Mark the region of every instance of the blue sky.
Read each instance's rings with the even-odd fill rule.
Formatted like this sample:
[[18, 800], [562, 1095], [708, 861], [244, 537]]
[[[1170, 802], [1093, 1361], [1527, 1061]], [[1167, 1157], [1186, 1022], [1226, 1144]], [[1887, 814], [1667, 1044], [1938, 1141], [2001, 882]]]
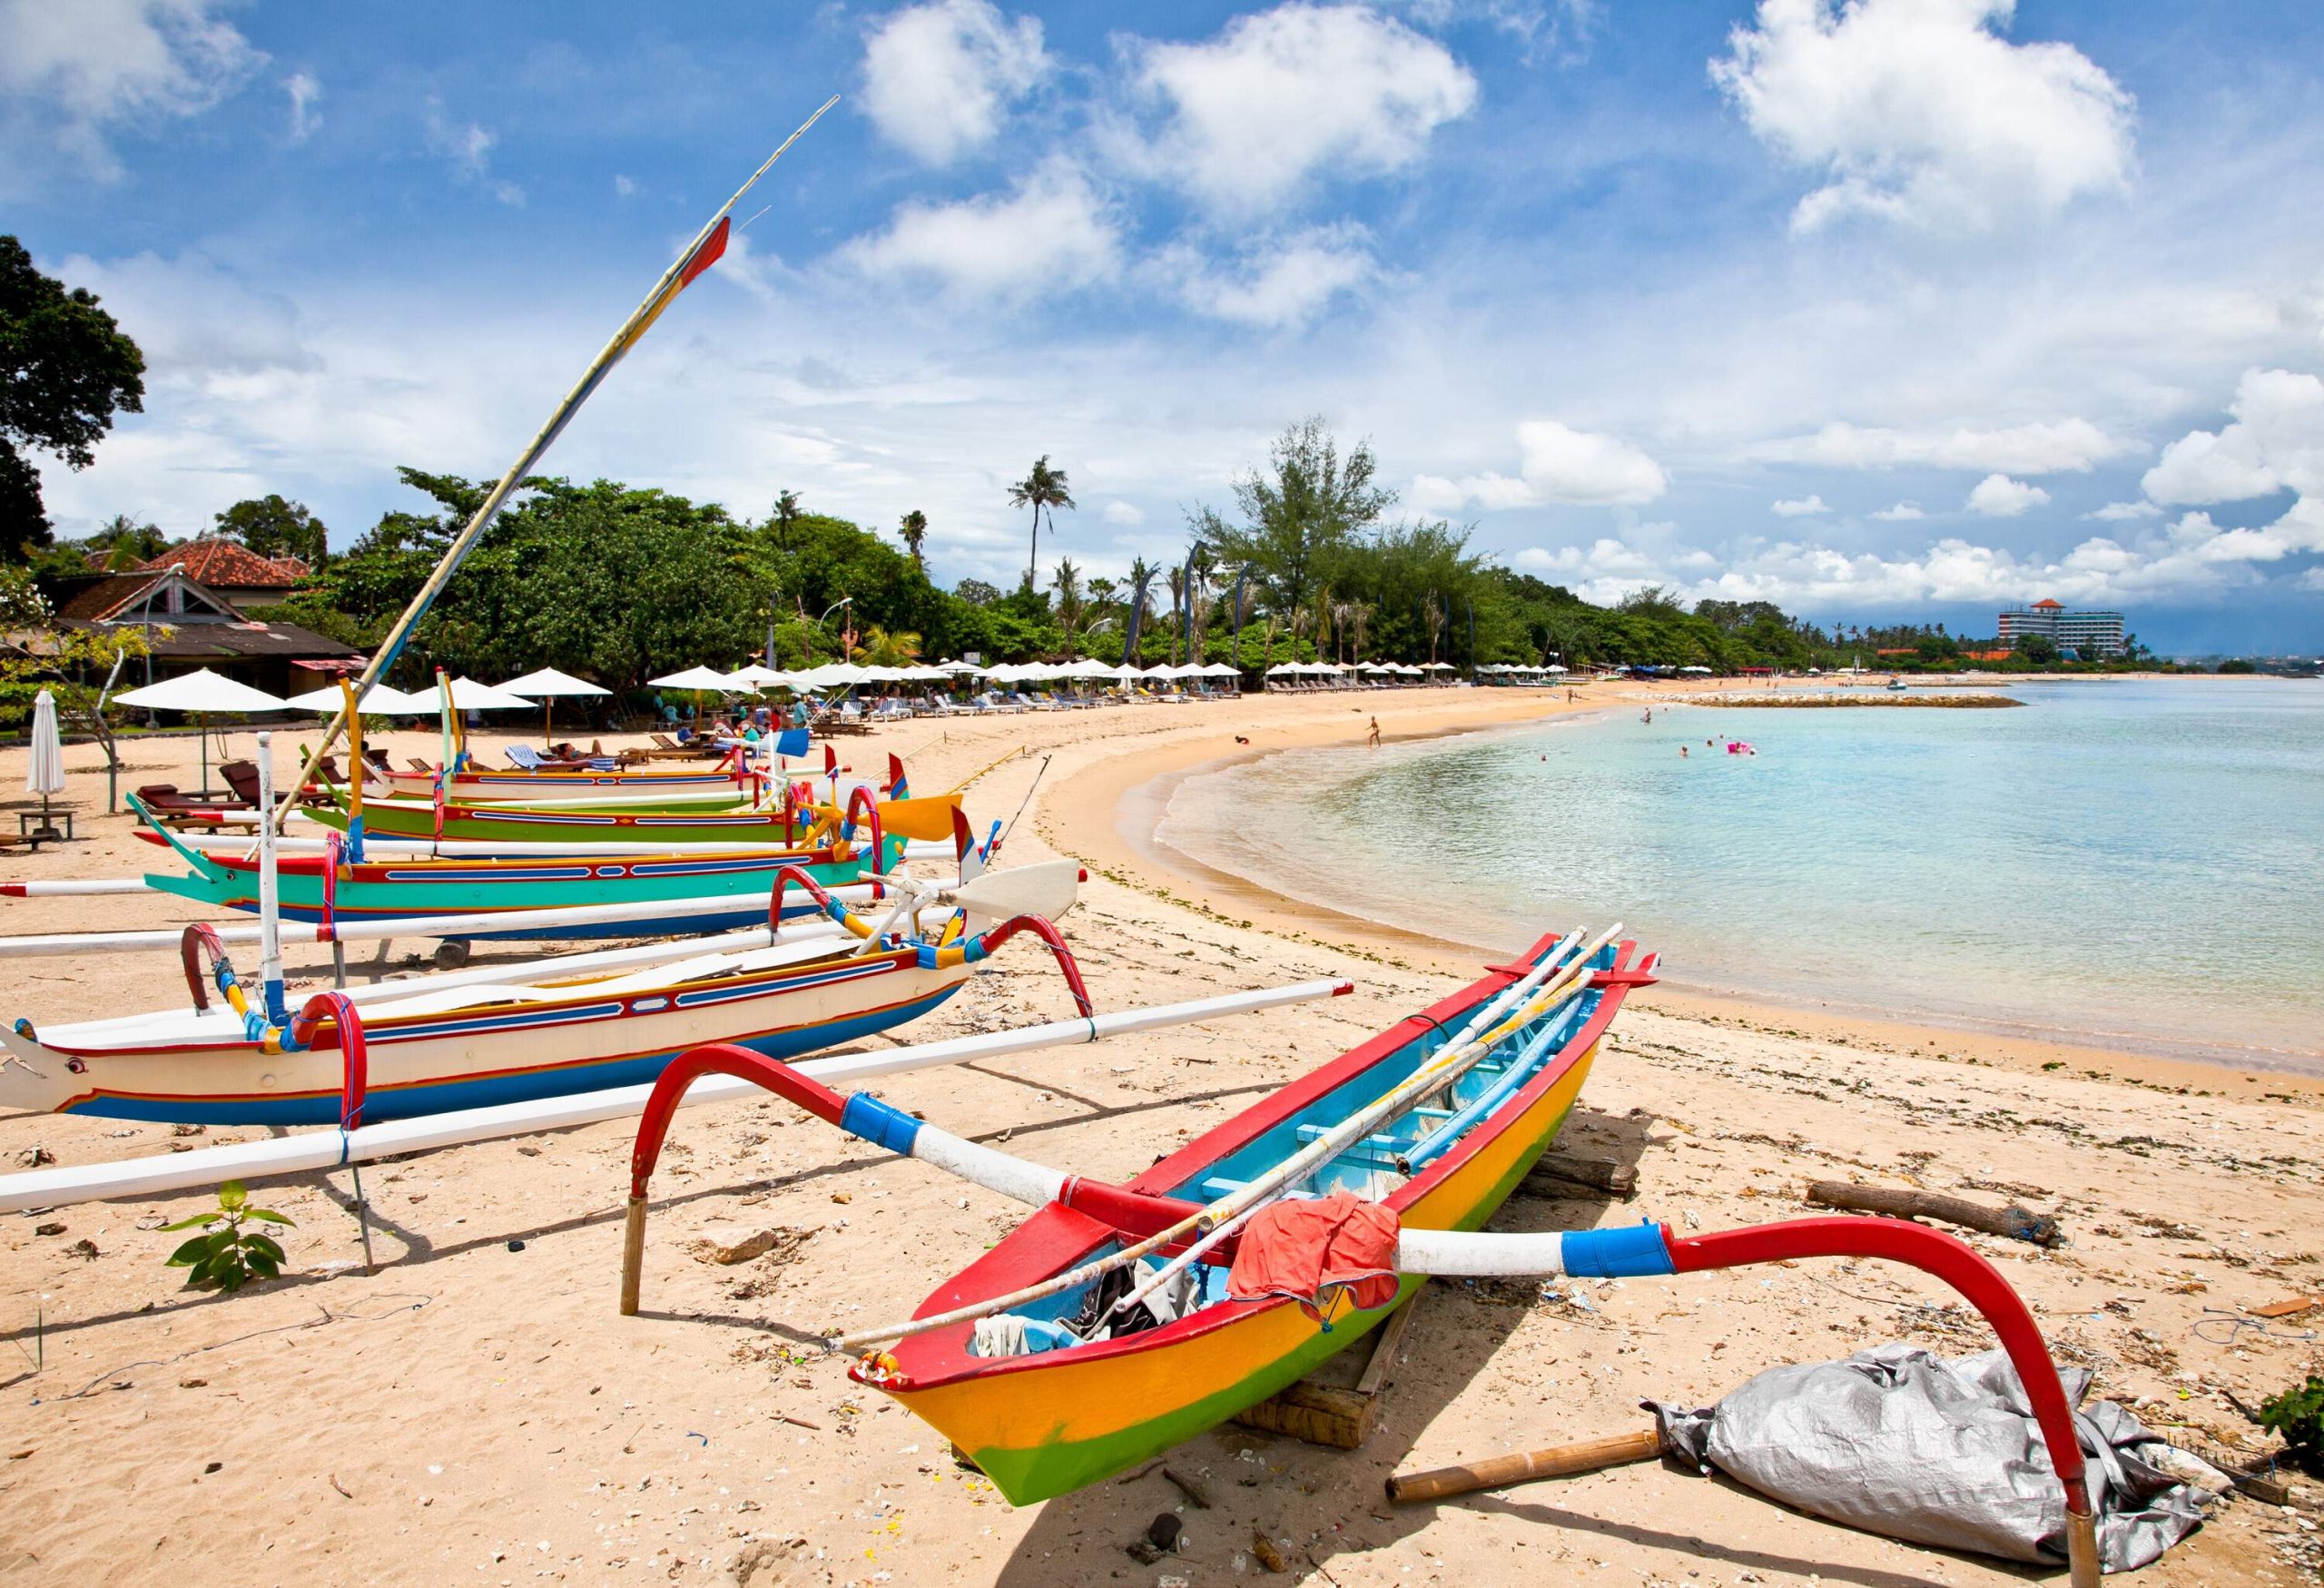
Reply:
[[553, 471], [655, 484], [762, 515], [778, 489], [879, 528], [924, 508], [937, 577], [1011, 578], [1026, 528], [1002, 491], [1039, 452], [1068, 469], [1078, 502], [1053, 549], [1099, 573], [1183, 552], [1187, 508], [1217, 503], [1285, 423], [1311, 412], [1373, 443], [1405, 511], [1472, 524], [1481, 550], [1602, 599], [1650, 581], [1856, 622], [1931, 618], [1984, 634], [1998, 605], [2041, 597], [2121, 607], [2166, 651], [2324, 647], [2324, 9], [2307, 4], [2177, 7], [1932, 0], [1618, 5], [1567, 0], [1381, 0], [1375, 5], [449, 5], [327, 7], [202, 0], [0, 0], [0, 219], [47, 269], [99, 291], [150, 355], [149, 399], [83, 474], [46, 471], [52, 512], [76, 533], [123, 510], [186, 534], [241, 495], [280, 489], [317, 508], [342, 544], [388, 508], [415, 506], [394, 466], [495, 475], [679, 244], [745, 172], [830, 93], [845, 97], [744, 205], [740, 245], [665, 319], [551, 454]]

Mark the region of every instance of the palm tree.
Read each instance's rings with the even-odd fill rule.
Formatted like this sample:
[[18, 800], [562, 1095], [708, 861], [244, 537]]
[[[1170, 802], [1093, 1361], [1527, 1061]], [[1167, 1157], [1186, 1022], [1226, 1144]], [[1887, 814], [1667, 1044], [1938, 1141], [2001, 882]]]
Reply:
[[1076, 632], [1084, 615], [1084, 602], [1080, 573], [1068, 559], [1061, 559], [1056, 568], [1051, 586], [1058, 595], [1057, 611], [1068, 652], [1072, 649]]
[[923, 511], [914, 508], [903, 516], [900, 524], [900, 536], [915, 566], [925, 571], [923, 546], [929, 522]]
[[1072, 509], [1076, 505], [1068, 490], [1067, 471], [1051, 468], [1047, 454], [1038, 459], [1025, 479], [1008, 488], [1011, 506], [1032, 508], [1031, 544], [1024, 587], [1029, 591], [1033, 587], [1038, 554], [1038, 540], [1043, 512], [1047, 510], [1054, 532], [1054, 509], [1059, 507]]
[[776, 531], [779, 545], [787, 549], [791, 529], [802, 516], [798, 495], [793, 491], [786, 489], [779, 493], [773, 508], [771, 521]]
[[921, 655], [923, 638], [919, 633], [911, 631], [888, 632], [876, 625], [866, 629], [860, 642], [852, 648], [852, 659], [868, 666], [903, 666], [916, 662]]

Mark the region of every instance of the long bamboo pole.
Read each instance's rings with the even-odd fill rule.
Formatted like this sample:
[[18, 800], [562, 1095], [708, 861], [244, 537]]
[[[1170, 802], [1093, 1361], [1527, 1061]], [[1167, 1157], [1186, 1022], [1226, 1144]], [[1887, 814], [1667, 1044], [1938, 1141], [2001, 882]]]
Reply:
[[[359, 698], [379, 682], [400, 653], [417, 625], [505, 504], [613, 367], [643, 335], [681, 286], [688, 267], [729, 218], [733, 209], [782, 155], [839, 101], [836, 94], [825, 102], [766, 159], [710, 219], [608, 340], [556, 409], [489, 492], [389, 631], [354, 686]], [[326, 726], [316, 759], [332, 750], [347, 723], [343, 703]], [[294, 787], [269, 818], [278, 830], [298, 795]]]

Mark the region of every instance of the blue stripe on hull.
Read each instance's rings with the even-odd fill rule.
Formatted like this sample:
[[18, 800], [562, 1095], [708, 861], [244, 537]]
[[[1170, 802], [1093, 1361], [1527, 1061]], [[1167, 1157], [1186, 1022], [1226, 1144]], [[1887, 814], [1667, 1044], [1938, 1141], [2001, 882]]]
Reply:
[[[364, 1120], [370, 1123], [652, 1082], [675, 1051], [638, 1058], [572, 1065], [491, 1078], [372, 1090], [366, 1100]], [[82, 1115], [148, 1122], [240, 1126], [307, 1126], [337, 1124], [340, 1100], [332, 1096], [205, 1101], [103, 1096], [63, 1111]], [[958, 982], [925, 999], [881, 1012], [763, 1037], [725, 1039], [773, 1059], [786, 1060], [884, 1031], [931, 1011], [958, 990]]]

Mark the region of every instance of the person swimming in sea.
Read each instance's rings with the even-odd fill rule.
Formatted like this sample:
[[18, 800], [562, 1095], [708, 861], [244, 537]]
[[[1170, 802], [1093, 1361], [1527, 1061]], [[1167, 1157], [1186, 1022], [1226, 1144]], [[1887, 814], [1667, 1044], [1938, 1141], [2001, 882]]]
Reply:
[[1680, 750], [1682, 758], [1689, 758], [1690, 755], [1690, 747], [1682, 744]]

